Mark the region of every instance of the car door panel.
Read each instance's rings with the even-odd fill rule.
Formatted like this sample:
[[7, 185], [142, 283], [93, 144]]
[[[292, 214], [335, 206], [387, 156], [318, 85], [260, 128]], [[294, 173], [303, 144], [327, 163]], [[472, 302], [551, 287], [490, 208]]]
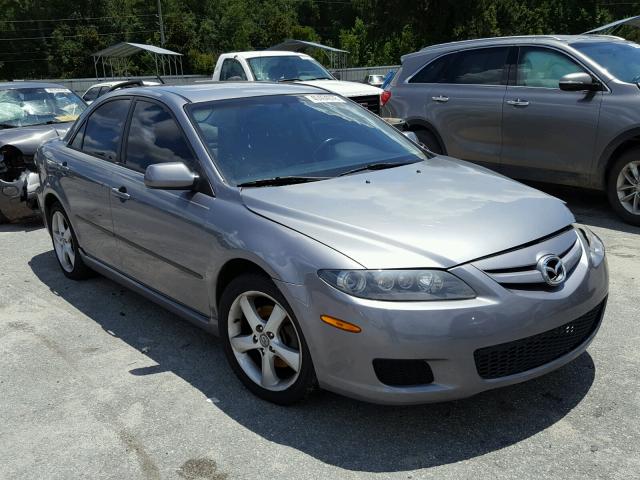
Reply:
[[[210, 314], [209, 292], [206, 286], [206, 274], [205, 267], [211, 254], [211, 248], [207, 241], [206, 224], [202, 218], [207, 218], [213, 198], [198, 192], [149, 189], [144, 185], [143, 174], [120, 166], [114, 176], [116, 186], [111, 192], [112, 215], [120, 252], [118, 269], [135, 280], [165, 295], [206, 315]], [[128, 197], [123, 197], [120, 193], [125, 193]]]
[[[503, 118], [503, 144], [501, 161], [505, 172], [520, 178], [538, 179], [552, 171], [558, 176], [553, 181], [560, 183], [572, 183], [572, 179], [588, 176], [592, 164], [603, 92], [572, 92], [559, 90], [558, 79], [565, 74], [584, 70], [581, 66], [561, 52], [541, 47], [527, 47], [521, 51], [518, 67], [518, 84], [508, 86], [505, 98]], [[537, 57], [523, 55], [523, 51], [537, 53]]]

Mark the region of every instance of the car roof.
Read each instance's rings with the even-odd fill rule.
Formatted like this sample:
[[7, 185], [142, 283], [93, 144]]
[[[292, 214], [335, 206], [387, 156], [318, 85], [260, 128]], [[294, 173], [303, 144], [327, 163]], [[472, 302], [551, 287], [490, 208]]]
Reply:
[[294, 94], [303, 94], [334, 93], [314, 86], [290, 83], [251, 82], [243, 81], [234, 82], [229, 81], [210, 82], [186, 85], [159, 85], [152, 88], [136, 87], [120, 90], [111, 93], [110, 95], [142, 95], [156, 97], [161, 97], [168, 94], [177, 95], [188, 101], [194, 103], [237, 98]]
[[224, 54], [225, 57], [230, 56], [238, 56], [244, 58], [264, 57], [281, 56], [291, 56], [308, 57], [309, 55], [299, 52], [289, 51], [267, 50], [261, 51], [251, 51], [231, 52]]
[[63, 88], [69, 90], [68, 88], [64, 86], [59, 84], [43, 82], [27, 81], [15, 81], [11, 82], [0, 82], [0, 88], [5, 89], [35, 88]]
[[461, 48], [485, 46], [514, 45], [530, 43], [559, 43], [572, 44], [584, 42], [610, 42], [623, 43], [627, 41], [622, 38], [609, 35], [584, 34], [578, 35], [533, 35], [492, 37], [458, 41], [432, 45], [423, 48], [419, 51], [403, 56], [403, 61], [405, 57], [415, 56], [435, 50], [453, 50], [457, 48]]

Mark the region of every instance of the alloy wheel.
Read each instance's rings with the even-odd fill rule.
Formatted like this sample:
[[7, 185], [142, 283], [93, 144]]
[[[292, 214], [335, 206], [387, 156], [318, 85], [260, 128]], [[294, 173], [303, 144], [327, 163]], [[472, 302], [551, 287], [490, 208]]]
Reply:
[[70, 225], [68, 224], [67, 220], [60, 211], [55, 211], [52, 216], [51, 223], [51, 227], [54, 246], [57, 257], [63, 269], [67, 272], [72, 272], [74, 268], [76, 256]]
[[618, 176], [616, 186], [618, 199], [621, 205], [630, 213], [634, 215], [640, 215], [640, 161], [632, 161], [623, 167]]
[[232, 351], [240, 367], [253, 382], [265, 389], [272, 391], [282, 391], [290, 387], [297, 379], [301, 369], [302, 358], [300, 336], [286, 309], [271, 297], [261, 292], [249, 291], [241, 294], [235, 299], [229, 311], [228, 326], [228, 334]]

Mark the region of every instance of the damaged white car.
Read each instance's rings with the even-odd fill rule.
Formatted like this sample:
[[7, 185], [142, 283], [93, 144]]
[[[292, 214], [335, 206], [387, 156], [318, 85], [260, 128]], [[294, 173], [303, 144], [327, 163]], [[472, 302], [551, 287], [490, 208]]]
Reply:
[[64, 135], [75, 120], [86, 108], [85, 102], [72, 91], [59, 85], [39, 82], [9, 82], [0, 84], [0, 223], [27, 218], [38, 214], [36, 192], [39, 182], [33, 159], [36, 150], [44, 141]]

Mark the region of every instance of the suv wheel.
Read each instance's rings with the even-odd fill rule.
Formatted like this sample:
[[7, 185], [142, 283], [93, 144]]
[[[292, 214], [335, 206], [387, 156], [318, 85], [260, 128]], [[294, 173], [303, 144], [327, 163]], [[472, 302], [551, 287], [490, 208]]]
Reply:
[[443, 154], [443, 151], [435, 135], [429, 131], [424, 129], [419, 129], [414, 131], [418, 139], [427, 149], [436, 154]]
[[616, 161], [611, 169], [607, 184], [607, 192], [610, 203], [617, 214], [627, 222], [634, 225], [640, 225], [640, 148], [635, 148], [626, 152]]
[[247, 388], [260, 397], [268, 401], [283, 405], [288, 405], [304, 399], [314, 390], [316, 383], [314, 370], [307, 344], [297, 321], [284, 297], [270, 279], [256, 274], [247, 274], [234, 279], [225, 289], [220, 300], [219, 317], [220, 335], [222, 339], [226, 356], [234, 372]]
[[48, 222], [55, 252], [58, 262], [65, 276], [72, 279], [77, 280], [88, 278], [93, 274], [92, 270], [84, 263], [78, 250], [78, 241], [65, 211], [59, 203], [55, 203], [50, 209]]

